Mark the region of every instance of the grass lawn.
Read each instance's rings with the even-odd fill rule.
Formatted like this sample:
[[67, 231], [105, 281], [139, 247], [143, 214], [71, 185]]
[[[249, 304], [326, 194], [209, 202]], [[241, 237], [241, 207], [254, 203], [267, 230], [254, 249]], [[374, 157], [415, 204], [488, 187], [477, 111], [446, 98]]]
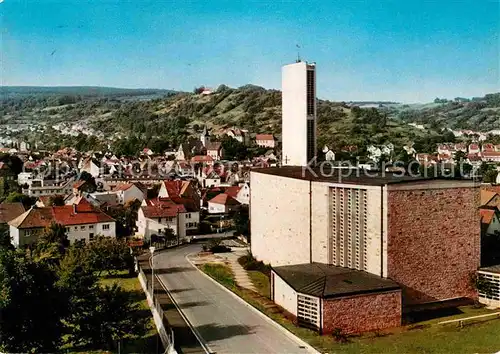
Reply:
[[259, 271], [248, 271], [248, 275], [254, 285], [259, 293], [260, 294], [265, 297], [270, 298], [270, 284], [269, 277]]
[[[115, 275], [105, 275], [101, 277], [100, 282], [101, 286], [110, 285], [116, 282], [124, 289], [128, 291], [139, 306], [140, 316], [149, 319], [148, 325], [149, 329], [147, 333], [141, 337], [133, 339], [124, 339], [121, 344], [121, 348], [120, 352], [125, 353], [159, 353], [163, 352], [162, 345], [155, 328], [151, 312], [147, 303], [145, 295], [138, 279], [136, 276], [130, 276], [126, 270]], [[106, 351], [96, 349], [90, 350], [87, 348], [65, 348], [65, 352], [70, 353], [106, 353]]]
[[493, 312], [482, 308], [475, 308], [471, 306], [459, 307], [460, 314], [432, 319], [420, 322], [415, 326], [400, 327], [391, 331], [383, 331], [379, 333], [369, 333], [359, 336], [350, 337], [348, 343], [338, 343], [330, 336], [321, 336], [317, 333], [306, 328], [296, 327], [284, 311], [271, 306], [269, 298], [269, 281], [266, 275], [257, 271], [250, 271], [249, 275], [258, 290], [258, 294], [252, 291], [236, 287], [230, 267], [220, 264], [204, 264], [200, 269], [224, 285], [259, 310], [290, 331], [310, 344], [322, 353], [371, 353], [375, 354], [386, 353], [402, 354], [413, 353], [417, 354], [426, 353], [448, 353], [452, 354], [469, 353], [493, 353], [500, 350], [500, 319], [466, 325], [462, 328], [458, 328], [456, 324], [444, 325], [437, 325], [437, 322], [463, 317], [473, 316]]

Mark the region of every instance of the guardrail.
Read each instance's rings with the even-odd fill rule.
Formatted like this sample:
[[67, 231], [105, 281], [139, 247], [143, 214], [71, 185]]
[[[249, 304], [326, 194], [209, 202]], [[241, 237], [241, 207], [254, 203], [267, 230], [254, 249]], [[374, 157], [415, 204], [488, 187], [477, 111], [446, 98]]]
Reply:
[[151, 291], [153, 283], [149, 282], [145, 274], [136, 261], [136, 266], [138, 270], [139, 274], [138, 276], [144, 291], [145, 291], [148, 301], [152, 311], [154, 321], [157, 328], [158, 334], [160, 338], [165, 349], [165, 353], [172, 354], [177, 354], [174, 345], [174, 334], [173, 330], [170, 326], [158, 299], [154, 295]]
[[439, 324], [443, 324], [458, 323], [459, 326], [462, 327], [464, 323], [470, 320], [478, 319], [483, 318], [494, 316], [499, 317], [500, 319], [500, 312], [496, 312], [494, 313], [486, 314], [482, 315], [474, 316], [452, 320], [443, 321], [438, 323]]

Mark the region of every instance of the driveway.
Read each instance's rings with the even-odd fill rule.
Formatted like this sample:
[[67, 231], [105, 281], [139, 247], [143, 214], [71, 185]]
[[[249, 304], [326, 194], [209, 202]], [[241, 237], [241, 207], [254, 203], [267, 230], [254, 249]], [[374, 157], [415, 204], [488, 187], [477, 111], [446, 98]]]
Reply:
[[307, 353], [308, 350], [295, 340], [248, 307], [202, 274], [185, 259], [186, 255], [201, 250], [201, 244], [193, 244], [169, 250], [156, 254], [154, 258], [155, 273], [169, 290], [181, 309], [198, 333], [205, 341], [213, 352], [220, 353], [260, 353]]

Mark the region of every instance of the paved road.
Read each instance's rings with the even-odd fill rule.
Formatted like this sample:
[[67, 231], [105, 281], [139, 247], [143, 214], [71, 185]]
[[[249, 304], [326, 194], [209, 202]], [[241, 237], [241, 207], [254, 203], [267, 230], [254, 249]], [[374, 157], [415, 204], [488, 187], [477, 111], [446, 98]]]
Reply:
[[155, 274], [157, 274], [168, 288], [183, 312], [214, 353], [262, 353], [307, 353], [307, 349], [294, 340], [222, 289], [204, 276], [184, 258], [188, 254], [201, 250], [201, 245], [196, 244], [165, 251], [154, 256], [154, 262]]

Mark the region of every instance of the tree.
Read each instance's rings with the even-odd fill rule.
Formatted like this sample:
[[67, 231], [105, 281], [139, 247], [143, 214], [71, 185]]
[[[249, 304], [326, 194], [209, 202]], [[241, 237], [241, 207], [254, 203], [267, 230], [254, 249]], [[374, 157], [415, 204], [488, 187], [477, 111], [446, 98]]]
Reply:
[[91, 344], [95, 346], [113, 349], [117, 341], [123, 339], [133, 337], [144, 334], [147, 330], [146, 321], [148, 319], [138, 317], [138, 304], [134, 303], [130, 293], [128, 293], [116, 283], [110, 286], [108, 285], [94, 292], [95, 307], [86, 313], [85, 320], [81, 322], [78, 331], [78, 338], [81, 343]]
[[0, 251], [3, 247], [3, 249], [13, 249], [13, 245], [12, 245], [10, 236], [9, 227], [7, 224], [0, 224]]
[[63, 325], [62, 318], [66, 315], [67, 307], [67, 299], [64, 293], [55, 284], [56, 278], [54, 274], [45, 263], [35, 262], [26, 257], [23, 253], [0, 248], [0, 352], [57, 352], [63, 333]]
[[484, 172], [483, 177], [483, 182], [486, 183], [496, 183], [496, 180], [499, 172], [495, 170], [491, 169]]
[[29, 209], [31, 206], [35, 204], [36, 200], [36, 198], [28, 196], [18, 192], [12, 192], [6, 197], [5, 201], [9, 203], [20, 202], [22, 203], [25, 208], [25, 209]]
[[85, 251], [88, 252], [88, 257], [89, 263], [93, 270], [99, 275], [104, 271], [107, 271], [111, 273], [121, 270], [133, 270], [133, 259], [126, 241], [110, 237], [97, 236], [93, 241], [85, 246]]
[[56, 273], [58, 277], [57, 283], [57, 287], [66, 294], [68, 301], [68, 312], [65, 319], [69, 336], [68, 341], [75, 344], [79, 344], [84, 342], [80, 335], [87, 325], [87, 315], [96, 309], [97, 304], [96, 295], [98, 288], [97, 277], [91, 264], [91, 261], [88, 253], [84, 248], [72, 246], [61, 261], [57, 269]]
[[249, 237], [250, 236], [249, 211], [247, 207], [243, 207], [234, 215], [234, 220], [236, 231], [239, 234]]
[[55, 196], [50, 196], [48, 203], [49, 205], [47, 206], [61, 206], [65, 205], [64, 196], [62, 195], [53, 195]]
[[61, 259], [69, 246], [69, 242], [66, 231], [65, 226], [53, 222], [41, 232], [34, 247], [33, 256], [34, 259], [39, 262], [46, 262], [52, 265], [58, 264], [60, 259]]
[[248, 155], [248, 151], [246, 146], [237, 140], [233, 138], [226, 135], [222, 139], [221, 144], [224, 150], [225, 158], [229, 160], [241, 160], [245, 159]]

